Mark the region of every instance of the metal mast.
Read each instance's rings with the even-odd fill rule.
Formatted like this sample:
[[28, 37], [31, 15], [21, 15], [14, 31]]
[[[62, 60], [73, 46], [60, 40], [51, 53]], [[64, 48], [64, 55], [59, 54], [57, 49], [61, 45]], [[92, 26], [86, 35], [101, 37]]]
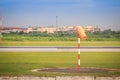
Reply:
[[58, 31], [58, 16], [56, 16], [56, 31]]
[[2, 16], [0, 16], [0, 42], [2, 39]]

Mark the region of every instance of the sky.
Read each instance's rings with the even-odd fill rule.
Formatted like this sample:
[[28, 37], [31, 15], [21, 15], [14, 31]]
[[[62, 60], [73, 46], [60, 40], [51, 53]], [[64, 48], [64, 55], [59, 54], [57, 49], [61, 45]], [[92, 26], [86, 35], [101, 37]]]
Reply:
[[55, 26], [56, 24], [56, 16], [58, 16], [57, 20], [58, 22], [58, 26], [77, 26], [79, 25], [84, 27], [87, 26], [98, 26], [102, 29], [104, 30], [105, 29], [120, 30], [120, 0], [0, 0], [0, 16], [2, 16], [3, 26], [16, 26], [20, 27], [37, 26], [51, 26], [51, 25]]

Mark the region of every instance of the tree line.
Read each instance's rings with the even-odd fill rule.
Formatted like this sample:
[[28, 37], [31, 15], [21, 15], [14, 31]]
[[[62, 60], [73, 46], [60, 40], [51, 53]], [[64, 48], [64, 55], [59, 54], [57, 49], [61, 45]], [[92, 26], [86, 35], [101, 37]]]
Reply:
[[[75, 31], [71, 32], [64, 32], [60, 31], [62, 32], [49, 33], [45, 32], [33, 32], [27, 33], [19, 32], [15, 33], [17, 32], [5, 33], [2, 34], [3, 38], [2, 36], [3, 41], [76, 41], [77, 39], [77, 33]], [[90, 33], [86, 32], [87, 37], [87, 41], [120, 41], [120, 31], [113, 31], [110, 29], [105, 30], [103, 31]]]

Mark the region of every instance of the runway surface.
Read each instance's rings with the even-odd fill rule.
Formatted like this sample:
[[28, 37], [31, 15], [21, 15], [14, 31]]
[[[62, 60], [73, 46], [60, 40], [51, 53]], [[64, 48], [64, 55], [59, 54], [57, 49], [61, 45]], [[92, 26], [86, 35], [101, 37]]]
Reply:
[[[3, 46], [5, 47], [1, 46], [0, 47], [0, 52], [77, 52], [78, 51], [77, 47], [73, 46], [59, 46], [61, 47], [55, 46], [19, 46], [21, 47], [17, 46]], [[114, 47], [110, 46], [112, 47], [105, 46], [107, 47], [101, 46], [96, 46], [95, 47], [93, 46], [88, 47], [86, 46], [83, 47], [82, 45], [81, 50], [81, 52], [120, 52], [120, 46]]]

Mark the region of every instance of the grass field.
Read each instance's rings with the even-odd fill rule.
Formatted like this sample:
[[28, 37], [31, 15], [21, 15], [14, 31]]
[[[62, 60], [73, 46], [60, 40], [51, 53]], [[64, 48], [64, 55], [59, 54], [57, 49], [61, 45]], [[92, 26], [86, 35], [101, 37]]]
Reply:
[[[6, 75], [10, 76], [15, 75], [26, 75], [43, 76], [58, 76], [63, 75], [61, 76], [68, 75], [86, 75], [86, 74], [74, 73], [54, 73], [36, 72], [31, 72], [32, 69], [40, 68], [38, 69], [47, 68], [77, 68], [77, 53], [73, 52], [70, 53], [66, 52], [48, 52], [50, 53], [42, 52], [0, 52], [0, 75]], [[120, 69], [120, 53], [118, 52], [82, 52], [81, 55], [81, 67], [89, 67], [106, 68], [113, 68]], [[112, 72], [110, 73], [103, 73], [91, 74], [87, 74], [88, 75], [120, 75], [120, 72]]]
[[[77, 46], [77, 41], [2, 41], [1, 43], [0, 41], [0, 46]], [[81, 41], [81, 46], [120, 46], [120, 42], [118, 41]]]

